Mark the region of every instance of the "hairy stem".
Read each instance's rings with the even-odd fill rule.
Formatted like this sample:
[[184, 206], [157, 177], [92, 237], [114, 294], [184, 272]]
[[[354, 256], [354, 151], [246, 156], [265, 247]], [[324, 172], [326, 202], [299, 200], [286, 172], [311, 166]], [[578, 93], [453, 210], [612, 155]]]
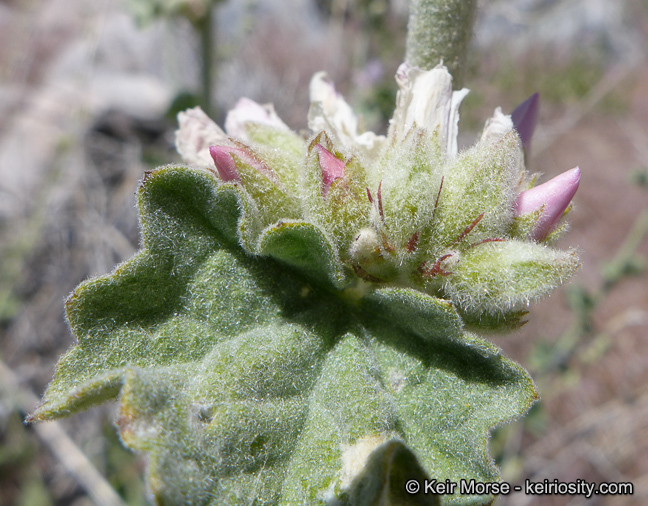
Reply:
[[411, 0], [406, 53], [406, 61], [410, 64], [426, 69], [430, 69], [436, 66], [442, 60], [453, 76], [455, 88], [460, 88], [462, 84], [466, 57], [472, 34], [473, 25], [476, 17], [477, 5], [477, 0]]

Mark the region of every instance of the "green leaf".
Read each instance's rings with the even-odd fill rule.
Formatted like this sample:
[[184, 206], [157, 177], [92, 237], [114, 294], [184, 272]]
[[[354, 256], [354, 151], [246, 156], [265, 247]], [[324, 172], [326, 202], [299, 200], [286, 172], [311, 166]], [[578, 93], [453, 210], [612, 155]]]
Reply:
[[498, 481], [498, 472], [487, 452], [490, 428], [523, 414], [538, 396], [526, 371], [501, 355], [495, 346], [463, 330], [462, 322], [450, 303], [406, 288], [357, 289], [353, 298], [341, 281], [341, 269], [323, 232], [306, 222], [277, 223], [247, 242], [257, 249], [237, 246], [246, 232], [241, 227], [254, 213], [244, 191], [234, 184], [220, 184], [209, 172], [170, 166], [148, 174], [138, 194], [143, 234], [142, 252], [107, 275], [81, 284], [67, 302], [67, 317], [78, 342], [60, 361], [55, 376], [31, 421], [58, 418], [117, 397], [120, 411], [117, 423], [124, 444], [147, 454], [149, 486], [158, 504], [322, 504], [334, 499], [346, 505], [392, 504], [485, 504], [493, 497], [406, 495], [403, 484], [409, 479]]
[[425, 339], [458, 340], [462, 335], [462, 323], [460, 318], [453, 308], [451, 303], [445, 300], [436, 298], [412, 289], [396, 288], [383, 288], [377, 290], [365, 298], [365, 304], [375, 306], [374, 310], [380, 317], [405, 330]]
[[268, 255], [293, 267], [308, 277], [323, 284], [332, 284], [338, 286], [344, 286], [344, 276], [340, 262], [335, 250], [322, 230], [310, 223], [283, 220], [265, 229], [259, 240], [258, 253]]

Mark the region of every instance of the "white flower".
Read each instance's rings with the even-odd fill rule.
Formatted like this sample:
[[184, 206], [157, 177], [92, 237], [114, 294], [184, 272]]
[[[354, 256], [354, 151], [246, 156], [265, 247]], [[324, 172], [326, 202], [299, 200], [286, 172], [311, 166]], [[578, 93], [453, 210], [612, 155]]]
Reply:
[[210, 154], [209, 147], [215, 145], [229, 145], [230, 143], [226, 134], [218, 125], [205, 114], [199, 106], [185, 111], [178, 114], [179, 129], [176, 132], [176, 149], [185, 163], [204, 168], [208, 168], [213, 167], [214, 162]]
[[[389, 142], [403, 138], [414, 125], [436, 135], [442, 152], [449, 158], [455, 157], [458, 150], [457, 141], [460, 104], [469, 91], [465, 88], [458, 91], [452, 91], [452, 77], [444, 66], [440, 65], [428, 71], [404, 63], [399, 67], [396, 77], [399, 88], [396, 107], [389, 129]], [[179, 115], [180, 128], [176, 135], [177, 148], [184, 161], [189, 164], [210, 167], [212, 162], [208, 149], [210, 145], [233, 146], [232, 141], [249, 142], [246, 124], [256, 123], [271, 127], [283, 132], [288, 132], [289, 128], [278, 116], [271, 104], [261, 105], [247, 98], [242, 98], [228, 114], [225, 123], [226, 133], [204, 114], [200, 108], [191, 109]], [[377, 161], [387, 147], [388, 138], [370, 131], [359, 133], [358, 120], [351, 107], [337, 91], [325, 72], [317, 72], [310, 82], [310, 107], [308, 115], [308, 127], [315, 133], [325, 130], [336, 144], [352, 155], [360, 155], [370, 163]], [[490, 142], [502, 137], [513, 129], [513, 121], [498, 108], [493, 117], [487, 123], [482, 138], [482, 142]]]
[[245, 141], [249, 140], [246, 128], [245, 127], [247, 123], [257, 123], [287, 132], [291, 130], [279, 117], [276, 113], [272, 104], [267, 104], [261, 105], [251, 99], [245, 98], [241, 98], [233, 109], [228, 112], [225, 123], [225, 129], [228, 135], [238, 140]]
[[318, 72], [312, 77], [309, 90], [311, 104], [308, 115], [308, 126], [314, 132], [325, 131], [351, 153], [358, 154], [362, 153], [367, 159], [375, 159], [380, 152], [387, 138], [368, 131], [358, 135], [358, 120], [352, 109], [340, 94], [336, 92], [335, 88], [325, 72]]
[[514, 126], [510, 115], [504, 115], [500, 106], [495, 109], [494, 115], [491, 118], [487, 120], [485, 127], [482, 133], [480, 141], [483, 142], [496, 142], [513, 130]]

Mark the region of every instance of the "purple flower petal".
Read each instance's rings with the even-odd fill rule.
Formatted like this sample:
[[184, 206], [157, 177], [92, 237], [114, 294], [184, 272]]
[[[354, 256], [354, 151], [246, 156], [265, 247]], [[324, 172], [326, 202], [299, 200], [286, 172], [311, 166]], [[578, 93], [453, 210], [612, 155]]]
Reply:
[[539, 94], [536, 92], [530, 97], [515, 108], [511, 115], [514, 127], [517, 131], [520, 137], [524, 150], [528, 152], [530, 148], [531, 139], [534, 132], [537, 121], [539, 102]]
[[514, 205], [515, 215], [518, 216], [542, 210], [542, 214], [531, 233], [531, 238], [537, 240], [543, 240], [553, 229], [570, 203], [578, 188], [581, 175], [580, 168], [576, 167], [557, 176], [549, 181], [519, 194]]

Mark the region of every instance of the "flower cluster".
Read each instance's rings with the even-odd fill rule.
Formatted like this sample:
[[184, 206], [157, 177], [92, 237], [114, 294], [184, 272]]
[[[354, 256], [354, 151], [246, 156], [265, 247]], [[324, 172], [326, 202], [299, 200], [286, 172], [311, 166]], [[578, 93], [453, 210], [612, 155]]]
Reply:
[[524, 160], [537, 115], [537, 94], [507, 116], [498, 107], [474, 146], [459, 153], [457, 143], [459, 107], [468, 90], [452, 91], [452, 75], [441, 65], [428, 71], [402, 64], [396, 77], [400, 89], [387, 136], [359, 131], [357, 117], [324, 73], [315, 74], [310, 85], [311, 105], [307, 123], [313, 135], [307, 139], [290, 130], [270, 105], [260, 105], [244, 97], [227, 116], [224, 132], [198, 108], [180, 114], [176, 146], [185, 163], [214, 171], [224, 185], [232, 185], [244, 193], [252, 218], [239, 231], [242, 247], [257, 255], [265, 233], [281, 224], [308, 224], [310, 230], [316, 229], [332, 252], [332, 264], [339, 267], [334, 289], [358, 298], [380, 285], [412, 288], [453, 303], [468, 324], [486, 330], [517, 326], [529, 302], [545, 295], [575, 272], [579, 264], [575, 252], [556, 250], [549, 245], [566, 226], [556, 226], [569, 207], [581, 179], [578, 167], [536, 187], [535, 178], [527, 173]]

